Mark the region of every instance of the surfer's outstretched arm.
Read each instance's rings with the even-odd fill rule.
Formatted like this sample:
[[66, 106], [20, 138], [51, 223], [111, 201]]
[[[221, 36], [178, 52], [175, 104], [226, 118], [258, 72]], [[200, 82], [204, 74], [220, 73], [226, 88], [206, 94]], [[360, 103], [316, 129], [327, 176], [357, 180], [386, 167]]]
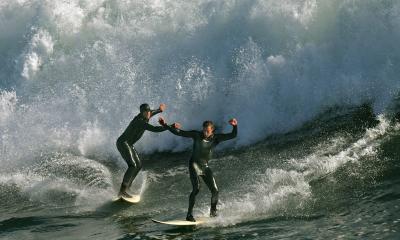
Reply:
[[155, 110], [151, 110], [151, 117], [152, 117], [157, 114], [162, 112], [165, 111], [166, 105], [162, 103], [163, 104], [160, 104], [159, 108]]
[[229, 124], [233, 126], [232, 132], [231, 133], [223, 134], [217, 134], [215, 135], [219, 142], [229, 140], [235, 138], [237, 135], [237, 120], [235, 119], [231, 119], [229, 122]]
[[146, 131], [147, 130], [153, 132], [162, 132], [166, 130], [167, 130], [167, 128], [163, 126], [154, 126], [148, 123], [145, 123], [144, 127]]
[[190, 138], [194, 138], [198, 135], [198, 131], [185, 131], [180, 129], [180, 124], [178, 123], [176, 123], [169, 125], [168, 126], [164, 119], [165, 118], [160, 117], [159, 119], [159, 123], [168, 130], [175, 135]]

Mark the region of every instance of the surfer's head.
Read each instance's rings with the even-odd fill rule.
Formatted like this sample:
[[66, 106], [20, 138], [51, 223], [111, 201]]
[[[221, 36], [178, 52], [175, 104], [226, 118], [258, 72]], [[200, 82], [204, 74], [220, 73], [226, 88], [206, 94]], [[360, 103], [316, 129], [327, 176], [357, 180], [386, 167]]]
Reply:
[[207, 138], [213, 135], [214, 133], [215, 127], [213, 122], [208, 120], [203, 122], [203, 134], [205, 138]]
[[140, 112], [143, 116], [144, 117], [148, 119], [150, 119], [151, 115], [151, 111], [150, 106], [146, 103], [144, 103], [140, 105]]

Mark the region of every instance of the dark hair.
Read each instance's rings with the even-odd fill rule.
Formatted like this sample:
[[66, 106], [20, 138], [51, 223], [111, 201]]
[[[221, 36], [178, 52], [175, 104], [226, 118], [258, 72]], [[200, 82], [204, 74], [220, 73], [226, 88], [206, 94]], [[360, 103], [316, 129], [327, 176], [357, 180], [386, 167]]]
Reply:
[[204, 121], [203, 124], [203, 128], [210, 126], [214, 129], [215, 129], [214, 123], [212, 121], [206, 120], [208, 121]]
[[150, 111], [151, 110], [149, 105], [146, 103], [144, 103], [140, 105], [140, 112], [143, 113], [143, 112]]

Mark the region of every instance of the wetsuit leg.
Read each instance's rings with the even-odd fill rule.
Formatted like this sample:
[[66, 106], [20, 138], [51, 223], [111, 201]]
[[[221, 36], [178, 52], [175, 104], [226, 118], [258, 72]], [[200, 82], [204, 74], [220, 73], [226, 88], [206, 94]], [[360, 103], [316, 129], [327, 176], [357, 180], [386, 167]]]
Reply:
[[140, 160], [137, 152], [133, 146], [131, 148], [133, 159], [135, 163], [135, 167], [133, 172], [129, 180], [128, 185], [128, 189], [132, 184], [133, 180], [135, 179], [139, 172], [142, 168], [142, 164]]
[[117, 147], [121, 155], [128, 165], [128, 168], [124, 175], [123, 180], [121, 187], [121, 191], [124, 191], [130, 187], [134, 179], [135, 178], [142, 167], [142, 165], [137, 153], [135, 149], [132, 147], [126, 142], [117, 141]]
[[190, 215], [191, 217], [193, 214], [193, 209], [195, 202], [195, 198], [198, 193], [199, 193], [200, 187], [199, 175], [197, 173], [193, 165], [193, 163], [189, 163], [189, 170], [190, 178], [192, 185], [192, 191], [189, 197], [189, 199], [188, 216]]
[[211, 200], [211, 204], [210, 215], [212, 216], [216, 216], [216, 214], [217, 208], [216, 208], [218, 201], [218, 194], [219, 194], [217, 185], [212, 172], [210, 168], [208, 166], [204, 171], [204, 175], [202, 175], [202, 177], [207, 186], [211, 192], [212, 194]]

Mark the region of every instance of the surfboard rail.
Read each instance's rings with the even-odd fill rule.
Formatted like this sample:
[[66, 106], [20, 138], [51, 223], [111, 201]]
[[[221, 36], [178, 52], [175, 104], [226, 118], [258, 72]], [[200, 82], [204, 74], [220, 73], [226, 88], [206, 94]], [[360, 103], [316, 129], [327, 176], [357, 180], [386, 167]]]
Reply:
[[150, 219], [155, 223], [164, 224], [166, 225], [177, 226], [194, 226], [203, 224], [207, 222], [207, 218], [199, 218], [195, 220], [197, 221], [195, 222], [193, 222], [185, 220], [176, 220], [162, 221], [154, 219]]
[[121, 196], [118, 197], [113, 200], [114, 202], [117, 201], [122, 201], [135, 204], [140, 202], [141, 198], [140, 195], [132, 195], [132, 197], [130, 198], [128, 198]]

